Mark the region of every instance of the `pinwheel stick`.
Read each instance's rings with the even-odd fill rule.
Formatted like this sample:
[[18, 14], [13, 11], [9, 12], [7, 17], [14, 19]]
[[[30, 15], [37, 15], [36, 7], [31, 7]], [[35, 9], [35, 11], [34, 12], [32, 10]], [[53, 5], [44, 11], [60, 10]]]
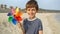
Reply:
[[23, 34], [25, 34], [25, 31], [21, 22], [18, 22], [18, 27], [22, 29], [21, 30], [23, 31]]
[[22, 23], [19, 22], [17, 23], [19, 28], [22, 28]]

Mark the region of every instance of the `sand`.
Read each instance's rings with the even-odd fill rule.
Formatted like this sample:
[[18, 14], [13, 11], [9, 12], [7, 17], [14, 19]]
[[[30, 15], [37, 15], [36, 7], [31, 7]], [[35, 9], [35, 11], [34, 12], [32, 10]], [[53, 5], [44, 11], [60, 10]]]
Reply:
[[[60, 13], [37, 13], [36, 17], [37, 16], [40, 20], [41, 19], [43, 26], [43, 34], [60, 34]], [[13, 25], [13, 24], [8, 22], [8, 18], [7, 13], [0, 13], [0, 34], [22, 34], [22, 30], [20, 28], [19, 29], [17, 25]], [[22, 17], [24, 18], [28, 18], [25, 16], [28, 16], [25, 12]]]

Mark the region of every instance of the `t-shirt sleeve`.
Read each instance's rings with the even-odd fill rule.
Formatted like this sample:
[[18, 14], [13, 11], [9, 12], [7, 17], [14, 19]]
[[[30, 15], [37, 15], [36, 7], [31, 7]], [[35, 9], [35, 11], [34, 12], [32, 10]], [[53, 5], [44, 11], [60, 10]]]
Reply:
[[23, 21], [23, 28], [25, 29], [26, 28], [25, 25], [25, 18]]
[[24, 27], [25, 23], [25, 20], [23, 20], [23, 27], [25, 30], [25, 25]]
[[26, 32], [27, 27], [26, 24], [26, 19], [24, 19], [23, 22], [23, 27]]
[[39, 20], [38, 29], [39, 30], [43, 30], [42, 22], [40, 21]]

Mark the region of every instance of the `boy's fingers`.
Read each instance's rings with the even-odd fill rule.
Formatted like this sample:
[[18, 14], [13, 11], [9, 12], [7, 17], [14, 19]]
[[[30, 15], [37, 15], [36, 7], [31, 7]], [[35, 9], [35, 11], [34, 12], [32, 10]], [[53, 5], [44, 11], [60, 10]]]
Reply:
[[22, 25], [19, 21], [18, 26], [20, 28], [22, 28]]

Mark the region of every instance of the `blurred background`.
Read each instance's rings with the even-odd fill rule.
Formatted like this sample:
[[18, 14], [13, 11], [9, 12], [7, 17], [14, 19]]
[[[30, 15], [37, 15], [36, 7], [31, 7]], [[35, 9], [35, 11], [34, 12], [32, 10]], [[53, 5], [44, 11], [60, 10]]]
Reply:
[[[39, 6], [39, 10], [37, 14], [35, 15], [40, 19], [41, 19], [43, 26], [43, 34], [60, 34], [60, 0], [35, 0], [37, 1]], [[18, 7], [20, 11], [22, 11], [24, 13], [22, 17], [24, 18], [22, 19], [28, 18], [25, 16], [28, 16], [25, 11], [25, 7], [26, 3], [30, 0], [0, 0], [0, 33], [3, 34], [22, 34], [22, 30], [21, 29], [17, 27], [18, 26], [8, 22], [8, 18], [7, 13], [11, 12], [11, 8], [15, 8]]]

